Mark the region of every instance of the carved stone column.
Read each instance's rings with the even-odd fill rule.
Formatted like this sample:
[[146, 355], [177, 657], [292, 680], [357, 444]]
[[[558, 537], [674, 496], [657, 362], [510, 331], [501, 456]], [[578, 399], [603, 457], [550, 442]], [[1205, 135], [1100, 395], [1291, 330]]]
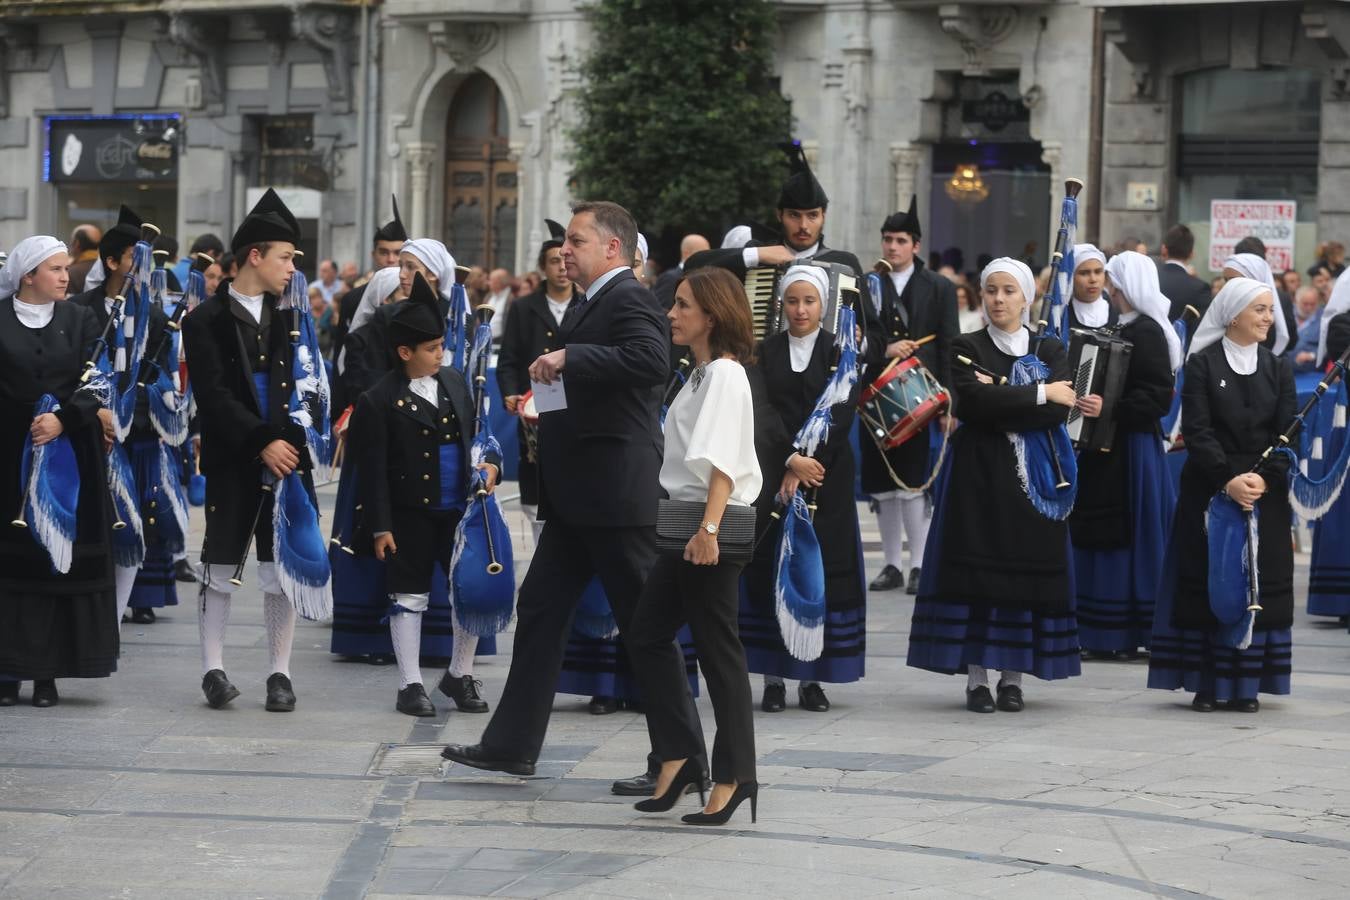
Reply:
[[893, 171], [895, 194], [894, 210], [904, 210], [908, 208], [910, 197], [916, 193], [917, 171], [924, 151], [922, 147], [908, 142], [897, 142], [890, 145], [890, 155]]
[[406, 156], [409, 168], [409, 181], [411, 197], [411, 224], [413, 237], [422, 237], [427, 235], [429, 212], [429, 193], [431, 182], [431, 167], [438, 156], [439, 146], [428, 142], [413, 142], [405, 145]]
[[[1063, 187], [1065, 176], [1063, 166], [1063, 144], [1057, 141], [1042, 141], [1042, 161], [1050, 167], [1050, 190], [1052, 211], [1048, 241], [1045, 247], [1045, 258], [1048, 259], [1058, 234], [1060, 217], [1059, 212], [1059, 203], [1063, 198]], [[1079, 222], [1084, 220], [1080, 209]]]
[[521, 272], [530, 269], [530, 257], [529, 248], [526, 243], [530, 225], [526, 216], [528, 191], [536, 189], [527, 177], [527, 169], [523, 162], [525, 146], [525, 141], [514, 140], [509, 143], [508, 159], [516, 165], [517, 194], [515, 248], [515, 258], [512, 262], [512, 271]]

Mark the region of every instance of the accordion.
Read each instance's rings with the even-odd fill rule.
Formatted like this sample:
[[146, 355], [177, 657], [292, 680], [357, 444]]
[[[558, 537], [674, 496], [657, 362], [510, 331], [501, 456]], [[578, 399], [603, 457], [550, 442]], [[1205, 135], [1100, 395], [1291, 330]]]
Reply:
[[833, 333], [837, 333], [838, 319], [843, 292], [852, 292], [854, 308], [858, 310], [858, 279], [852, 268], [842, 264], [808, 260], [802, 260], [779, 266], [764, 266], [748, 268], [743, 281], [756, 338], [762, 341], [787, 328], [781, 282], [789, 268], [799, 265], [811, 265], [825, 270], [828, 277], [828, 295], [823, 298], [821, 327]]
[[1110, 452], [1116, 431], [1115, 407], [1122, 394], [1133, 344], [1105, 329], [1085, 329], [1073, 328], [1070, 333], [1069, 358], [1073, 371], [1073, 385], [1077, 397], [1093, 394], [1101, 396], [1103, 402], [1101, 414], [1095, 418], [1084, 416], [1076, 407], [1071, 410], [1066, 424], [1069, 436], [1077, 449], [1104, 452]]

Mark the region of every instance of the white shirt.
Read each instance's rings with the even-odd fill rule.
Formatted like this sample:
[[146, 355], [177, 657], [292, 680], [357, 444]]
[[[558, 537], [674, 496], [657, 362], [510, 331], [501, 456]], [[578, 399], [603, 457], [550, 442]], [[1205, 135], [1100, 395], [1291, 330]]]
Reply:
[[[1020, 358], [1028, 353], [1029, 347], [1030, 331], [1025, 327], [1020, 327], [1015, 333], [1009, 333], [991, 324], [985, 329], [1000, 351], [1008, 355]], [[1037, 405], [1042, 405], [1046, 402], [1044, 384], [1037, 384]]]
[[620, 273], [625, 270], [631, 270], [631, 266], [627, 266], [621, 263], [616, 263], [615, 267], [597, 277], [584, 292], [585, 298], [592, 298], [607, 284]]
[[261, 315], [264, 299], [264, 295], [251, 296], [244, 295], [237, 291], [232, 284], [229, 287], [229, 295], [238, 302], [247, 310], [257, 323], [261, 323]]
[[1102, 299], [1090, 302], [1082, 302], [1075, 298], [1071, 302], [1075, 315], [1079, 322], [1090, 328], [1098, 328], [1106, 325], [1109, 320], [1110, 305], [1106, 300]]
[[1258, 344], [1254, 342], [1245, 346], [1235, 343], [1225, 335], [1221, 339], [1225, 356], [1230, 366], [1235, 373], [1242, 375], [1251, 375], [1256, 371], [1258, 360]]
[[438, 378], [434, 374], [409, 380], [409, 387], [411, 391], [424, 399], [434, 407], [438, 406]]
[[811, 360], [820, 331], [819, 326], [815, 331], [808, 335], [801, 337], [796, 337], [788, 333], [791, 370], [795, 373], [803, 372]]
[[755, 451], [753, 403], [749, 382], [743, 366], [734, 359], [713, 360], [692, 374], [669, 408], [665, 423], [665, 441], [660, 483], [672, 500], [706, 503], [714, 467], [732, 479], [733, 484], [729, 504], [751, 506], [757, 498], [762, 485], [762, 477]]
[[1122, 327], [1131, 323], [1139, 318], [1141, 314], [1138, 310], [1132, 310], [1129, 312], [1121, 313], [1118, 318], [1118, 324]]
[[890, 278], [898, 297], [902, 296], [905, 289], [915, 270], [915, 267], [912, 262], [904, 271], [891, 271]]
[[565, 313], [571, 302], [570, 298], [563, 301], [555, 301], [551, 298], [545, 295], [549, 310], [554, 318], [556, 324], [560, 325]]
[[[755, 247], [746, 247], [742, 249], [743, 261], [747, 268], [753, 268], [760, 265], [759, 254], [759, 248]], [[817, 242], [808, 249], [794, 252], [795, 259], [808, 259], [815, 256], [819, 249], [819, 242]]]
[[13, 305], [16, 316], [23, 325], [32, 329], [42, 329], [50, 323], [54, 315], [55, 303], [31, 304], [21, 300], [16, 295], [13, 299]]

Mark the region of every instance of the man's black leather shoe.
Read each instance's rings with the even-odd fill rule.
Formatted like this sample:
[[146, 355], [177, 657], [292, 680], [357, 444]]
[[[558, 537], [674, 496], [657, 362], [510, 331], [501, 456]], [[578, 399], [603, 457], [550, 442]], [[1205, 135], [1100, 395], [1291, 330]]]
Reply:
[[766, 684], [762, 695], [761, 706], [762, 711], [770, 713], [782, 712], [786, 709], [785, 692], [785, 685], [781, 683]]
[[459, 711], [469, 713], [485, 713], [489, 711], [489, 704], [482, 699], [478, 691], [481, 682], [475, 681], [471, 675], [457, 677], [452, 675], [447, 671], [442, 677], [437, 688], [440, 692], [453, 700]]
[[612, 714], [620, 710], [621, 704], [618, 698], [598, 695], [592, 697], [588, 705], [588, 710], [590, 714], [599, 716]]
[[496, 771], [523, 777], [533, 776], [535, 772], [535, 763], [503, 758], [495, 751], [486, 748], [481, 744], [466, 745], [449, 744], [441, 752], [441, 758], [469, 767], [491, 771]]
[[[611, 786], [611, 793], [620, 796], [650, 796], [654, 794], [658, 778], [656, 773], [646, 772], [637, 776], [614, 781]], [[705, 775], [702, 781], [704, 792], [710, 791], [712, 787], [712, 781]], [[695, 782], [685, 786], [685, 793], [694, 793], [698, 791], [698, 786]]]
[[886, 591], [900, 588], [904, 583], [904, 575], [895, 567], [887, 564], [877, 577], [869, 584], [869, 590], [876, 591]]
[[414, 717], [430, 717], [436, 714], [435, 708], [428, 696], [421, 682], [410, 684], [398, 692], [396, 702], [397, 711]]
[[222, 669], [212, 669], [203, 676], [202, 683], [202, 689], [209, 706], [214, 709], [220, 709], [234, 699], [239, 696], [239, 691], [228, 679]]
[[286, 675], [279, 673], [274, 673], [267, 679], [267, 694], [265, 706], [266, 711], [287, 712], [295, 710], [296, 700], [290, 679]]
[[920, 567], [913, 567], [910, 571], [906, 588], [906, 595], [918, 595], [921, 572]]

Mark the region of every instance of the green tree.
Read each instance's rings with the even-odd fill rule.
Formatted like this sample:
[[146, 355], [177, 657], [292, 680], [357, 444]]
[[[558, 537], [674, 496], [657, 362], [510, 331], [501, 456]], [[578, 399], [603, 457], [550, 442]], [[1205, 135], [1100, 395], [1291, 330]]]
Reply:
[[789, 137], [790, 109], [773, 82], [770, 66], [776, 23], [774, 7], [768, 0], [597, 0], [591, 11], [595, 46], [582, 68], [584, 83], [580, 96], [580, 119], [573, 134], [573, 175], [578, 196], [616, 201], [630, 210], [648, 236], [666, 238], [685, 229], [704, 231], [715, 244], [721, 229], [753, 219], [770, 221], [787, 160], [777, 145]]

